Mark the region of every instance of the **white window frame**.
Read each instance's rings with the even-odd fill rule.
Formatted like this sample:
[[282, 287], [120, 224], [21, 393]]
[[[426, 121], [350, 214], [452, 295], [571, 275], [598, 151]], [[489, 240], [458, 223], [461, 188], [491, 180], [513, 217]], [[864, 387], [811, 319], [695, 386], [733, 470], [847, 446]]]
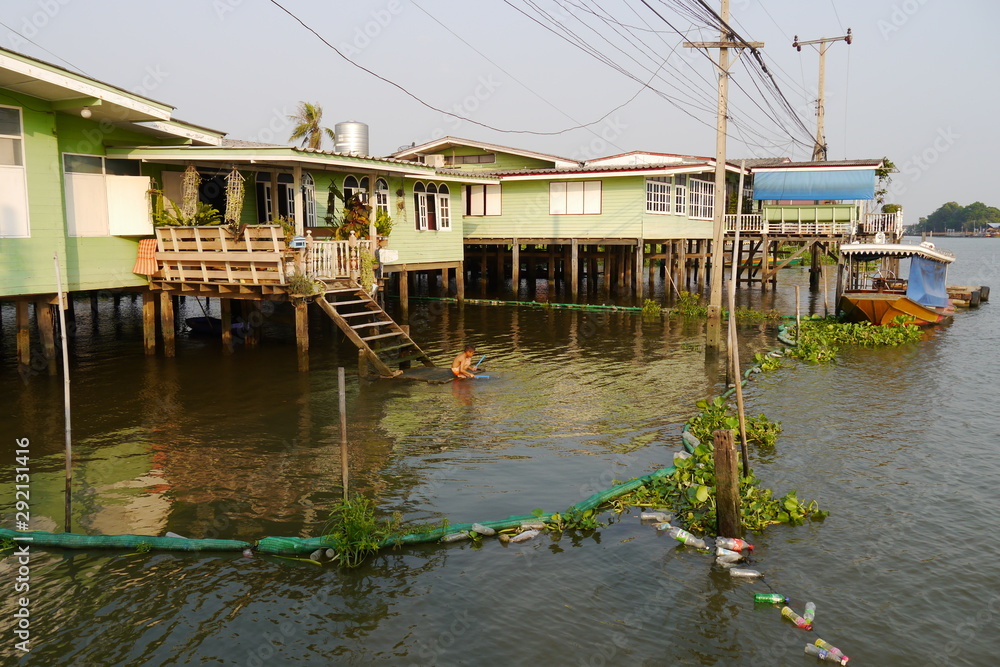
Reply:
[[687, 181], [687, 177], [682, 175], [675, 177], [673, 185], [674, 201], [674, 215], [686, 216], [688, 212]]
[[549, 184], [550, 215], [600, 215], [602, 211], [602, 181], [597, 180], [589, 181], [554, 181]]
[[30, 220], [25, 158], [24, 121], [22, 108], [9, 105], [0, 105], [0, 107], [16, 110], [18, 115], [19, 135], [8, 134], [0, 135], [0, 138], [15, 140], [19, 148], [19, 164], [9, 165], [0, 165], [0, 201], [6, 205], [0, 208], [0, 210], [7, 208], [8, 202], [15, 215], [10, 217], [7, 211], [0, 212], [0, 238], [30, 238]]
[[[139, 236], [153, 233], [152, 217], [148, 201], [148, 192], [151, 186], [149, 177], [132, 175], [110, 174], [107, 167], [108, 160], [120, 159], [105, 156], [81, 153], [63, 152], [61, 158], [65, 191], [67, 236], [76, 238], [122, 236]], [[66, 171], [66, 156], [76, 156], [94, 158], [100, 161], [100, 173]], [[88, 215], [86, 219], [77, 219], [77, 206], [85, 207]], [[81, 203], [77, 203], [78, 196], [86, 194], [88, 190], [91, 198]], [[143, 202], [137, 206], [137, 196], [143, 197]], [[137, 207], [143, 213], [136, 213]]]
[[646, 205], [645, 212], [651, 214], [672, 214], [674, 209], [672, 195], [672, 179], [669, 177], [662, 176], [660, 177], [651, 177], [646, 179]]
[[688, 217], [692, 219], [709, 220], [714, 219], [715, 193], [715, 182], [693, 178], [689, 180], [688, 209]]
[[387, 181], [383, 178], [377, 178], [375, 185], [375, 204], [376, 216], [379, 211], [384, 211], [388, 216], [389, 212], [389, 190]]
[[487, 216], [497, 216], [502, 215], [502, 192], [500, 184], [478, 184], [465, 186], [465, 215], [474, 217]]
[[[345, 201], [351, 198], [351, 195], [358, 194], [359, 198], [362, 203], [367, 203], [368, 191], [370, 180], [368, 176], [363, 176], [359, 178], [353, 175], [349, 175], [345, 177], [342, 191], [344, 195]], [[349, 185], [349, 179], [353, 179], [354, 184]]]
[[301, 188], [303, 201], [304, 213], [303, 225], [307, 227], [316, 227], [317, 217], [315, 189], [315, 182], [313, 176], [309, 173], [303, 171], [301, 179]]
[[437, 208], [437, 226], [439, 231], [451, 231], [451, 217], [450, 190], [447, 185], [442, 183], [438, 187], [438, 191], [435, 200], [435, 204]]
[[415, 226], [418, 231], [428, 231], [427, 199], [426, 187], [422, 182], [418, 181], [414, 184], [415, 216]]

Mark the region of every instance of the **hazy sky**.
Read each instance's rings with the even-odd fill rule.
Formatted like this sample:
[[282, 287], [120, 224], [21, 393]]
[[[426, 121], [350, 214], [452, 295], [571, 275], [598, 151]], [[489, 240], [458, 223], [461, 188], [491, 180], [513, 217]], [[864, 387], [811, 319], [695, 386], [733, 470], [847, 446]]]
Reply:
[[[386, 155], [403, 146], [449, 134], [581, 159], [634, 150], [715, 155], [715, 82], [708, 58], [680, 45], [683, 40], [667, 21], [691, 40], [719, 39], [681, 8], [697, 4], [691, 0], [623, 0], [598, 3], [594, 0], [383, 0], [347, 3], [288, 0], [278, 1], [353, 60], [432, 106], [458, 114], [458, 118], [426, 107], [405, 92], [353, 66], [269, 0], [3, 0], [0, 15], [0, 45], [58, 64], [177, 107], [174, 117], [227, 132], [229, 137], [286, 143], [295, 104], [302, 99], [322, 104], [327, 125], [352, 119], [369, 123], [372, 155]], [[948, 201], [1000, 205], [989, 180], [988, 162], [998, 143], [996, 116], [1000, 98], [990, 54], [1000, 3], [982, 0], [731, 0], [732, 25], [745, 39], [764, 42], [763, 58], [810, 134], [814, 132], [819, 53], [812, 46], [796, 52], [791, 41], [841, 36], [851, 27], [855, 42], [833, 44], [827, 53], [826, 133], [831, 159], [889, 156], [899, 168], [889, 200], [903, 204], [908, 224]], [[810, 156], [809, 135], [777, 107], [760, 82], [740, 63], [733, 71], [729, 157]], [[553, 133], [600, 119], [586, 128], [545, 135], [503, 132], [483, 127]], [[716, 11], [720, 0], [707, 0]]]

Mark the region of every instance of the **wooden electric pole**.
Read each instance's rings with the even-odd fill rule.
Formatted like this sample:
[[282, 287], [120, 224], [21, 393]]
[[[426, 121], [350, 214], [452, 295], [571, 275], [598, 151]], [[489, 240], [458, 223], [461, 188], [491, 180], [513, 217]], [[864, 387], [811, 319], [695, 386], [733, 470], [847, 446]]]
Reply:
[[850, 45], [853, 39], [850, 28], [846, 35], [833, 38], [824, 38], [800, 42], [796, 34], [792, 46], [801, 52], [802, 46], [819, 45], [819, 67], [817, 113], [817, 131], [812, 160], [817, 161], [825, 161], [827, 157], [827, 146], [824, 133], [825, 109], [825, 56], [830, 44], [843, 40]]
[[690, 48], [719, 49], [719, 58], [716, 64], [718, 71], [718, 101], [713, 233], [712, 260], [706, 343], [706, 351], [717, 352], [721, 345], [721, 322], [723, 273], [724, 261], [723, 248], [725, 229], [724, 221], [726, 204], [725, 183], [728, 94], [728, 85], [730, 62], [728, 49], [759, 48], [763, 46], [762, 42], [734, 41], [734, 34], [728, 30], [730, 0], [721, 0], [721, 10], [719, 16], [723, 25], [719, 42], [684, 42], [684, 46]]

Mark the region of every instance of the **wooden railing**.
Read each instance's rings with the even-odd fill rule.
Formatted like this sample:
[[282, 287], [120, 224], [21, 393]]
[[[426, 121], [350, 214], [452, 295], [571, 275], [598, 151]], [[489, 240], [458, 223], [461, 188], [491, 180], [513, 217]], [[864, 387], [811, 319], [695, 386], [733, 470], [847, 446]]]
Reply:
[[[740, 221], [740, 226], [739, 231], [742, 233], [750, 233], [755, 234], [766, 233], [766, 226], [762, 215], [758, 214], [742, 214]], [[736, 229], [737, 218], [737, 214], [727, 214], [725, 217], [725, 227], [726, 233], [735, 233]]]
[[901, 211], [892, 213], [870, 213], [865, 216], [864, 220], [859, 229], [859, 233], [865, 235], [874, 235], [881, 232], [893, 238], [899, 239], [902, 235], [903, 229], [903, 213]]
[[271, 284], [286, 284], [286, 262], [288, 252], [280, 226], [247, 226], [239, 237], [234, 237], [230, 229], [220, 226], [205, 227], [156, 227], [157, 251], [155, 256], [161, 271], [156, 278], [163, 281], [172, 282]]
[[327, 279], [348, 278], [356, 276], [360, 269], [359, 257], [361, 252], [371, 252], [371, 242], [367, 240], [357, 240], [352, 248], [350, 241], [327, 240], [313, 240], [310, 236], [306, 248], [306, 266], [309, 277], [316, 279]]
[[763, 213], [765, 233], [782, 234], [848, 236], [854, 233], [858, 223], [856, 205], [789, 205], [765, 206]]

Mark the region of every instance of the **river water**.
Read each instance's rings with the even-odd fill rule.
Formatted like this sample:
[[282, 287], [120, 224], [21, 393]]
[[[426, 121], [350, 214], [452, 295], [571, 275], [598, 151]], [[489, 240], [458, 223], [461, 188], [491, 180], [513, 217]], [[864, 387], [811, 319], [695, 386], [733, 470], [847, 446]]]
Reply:
[[[4, 618], [0, 657], [32, 665], [313, 664], [579, 664], [812, 665], [802, 646], [819, 636], [838, 646], [858, 665], [992, 665], [1000, 622], [1000, 569], [994, 563], [1000, 516], [1000, 428], [991, 403], [1000, 366], [997, 304], [987, 304], [933, 330], [919, 343], [898, 350], [842, 350], [837, 365], [809, 366], [788, 362], [780, 371], [756, 376], [746, 391], [749, 410], [784, 424], [774, 451], [752, 453], [755, 473], [779, 495], [793, 488], [831, 512], [828, 519], [798, 527], [774, 526], [757, 536], [754, 567], [801, 612], [807, 599], [817, 603], [816, 631], [804, 633], [751, 599], [764, 583], [735, 583], [705, 555], [677, 545], [631, 514], [602, 517], [609, 525], [590, 535], [543, 536], [516, 546], [496, 542], [421, 545], [383, 552], [353, 571], [276, 558], [163, 553], [128, 556], [100, 551], [33, 551], [30, 566], [31, 652], [21, 656], [11, 634], [16, 564], [10, 556], [0, 561]], [[414, 337], [444, 365], [467, 341], [486, 354], [490, 379], [444, 385], [356, 379], [356, 352], [318, 319], [313, 324], [310, 372], [297, 373], [291, 316], [280, 310], [268, 316], [263, 344], [225, 355], [216, 341], [181, 335], [176, 359], [143, 357], [138, 304], [105, 301], [95, 321], [81, 300], [72, 342], [75, 531], [234, 538], [320, 534], [331, 504], [341, 496], [336, 368], [347, 366], [351, 486], [409, 522], [494, 520], [540, 508], [556, 512], [613, 483], [669, 465], [695, 401], [724, 389], [723, 367], [705, 359], [702, 323], [643, 321], [640, 315], [420, 302], [413, 309]], [[62, 380], [41, 374], [22, 381], [13, 366], [13, 312], [5, 309], [0, 424], [5, 437], [0, 504], [5, 526], [13, 525], [14, 439], [30, 438], [32, 528], [61, 531], [63, 511]], [[949, 283], [1000, 285], [1000, 240], [948, 239], [940, 243], [958, 254]], [[808, 292], [804, 270], [786, 269], [776, 293], [740, 292], [741, 303], [791, 313], [798, 283], [804, 309], [823, 312], [823, 297]], [[771, 327], [742, 328], [743, 357], [778, 346]], [[179, 318], [202, 314], [191, 298]]]

